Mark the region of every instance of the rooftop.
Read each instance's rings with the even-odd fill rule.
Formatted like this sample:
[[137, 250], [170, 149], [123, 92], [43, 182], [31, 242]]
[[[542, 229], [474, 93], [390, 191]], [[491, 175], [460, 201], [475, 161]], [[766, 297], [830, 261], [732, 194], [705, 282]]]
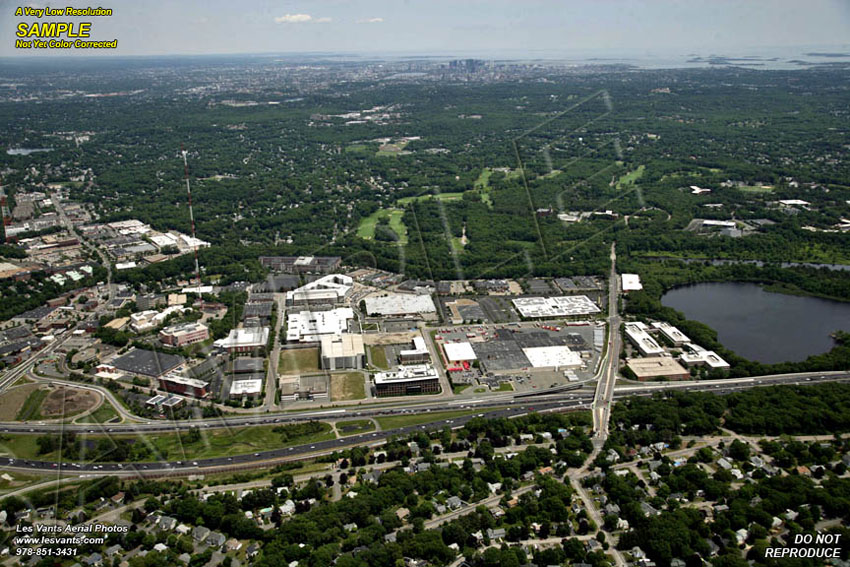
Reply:
[[128, 372], [153, 377], [158, 377], [170, 371], [184, 363], [183, 357], [142, 349], [135, 348], [124, 355], [115, 359], [110, 363], [116, 368]]
[[365, 353], [364, 345], [362, 336], [358, 334], [350, 334], [346, 333], [337, 335], [325, 335], [321, 337], [321, 356], [329, 358], [348, 357], [357, 355], [361, 355]]

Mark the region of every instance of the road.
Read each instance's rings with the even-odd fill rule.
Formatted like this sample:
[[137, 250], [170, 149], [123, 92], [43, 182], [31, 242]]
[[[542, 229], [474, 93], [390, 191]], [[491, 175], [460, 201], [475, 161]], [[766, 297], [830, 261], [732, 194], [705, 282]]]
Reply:
[[592, 408], [593, 424], [593, 439], [594, 447], [600, 450], [608, 436], [608, 426], [614, 394], [615, 385], [617, 378], [620, 347], [620, 319], [618, 311], [619, 295], [619, 279], [616, 269], [616, 243], [612, 243], [610, 254], [611, 266], [609, 276], [608, 307], [608, 340], [606, 358], [597, 385]]
[[[476, 416], [491, 418], [507, 418], [516, 417], [532, 412], [555, 412], [588, 409], [592, 395], [560, 394], [546, 398], [514, 400], [496, 408], [480, 405], [480, 413], [418, 425], [348, 436], [344, 438], [229, 457], [221, 457], [191, 461], [173, 461], [123, 464], [63, 463], [0, 457], [0, 467], [30, 472], [63, 471], [90, 476], [116, 474], [121, 475], [181, 476], [211, 472], [265, 467], [273, 464], [329, 454], [336, 450], [356, 445], [367, 446], [380, 445], [390, 436], [407, 435], [416, 431], [440, 429], [444, 427], [458, 428]], [[782, 376], [727, 380], [721, 383], [703, 382], [690, 382], [688, 390], [724, 394], [748, 388], [780, 384], [815, 384], [830, 381], [850, 381], [850, 371], [830, 374]], [[199, 426], [197, 422], [155, 422], [112, 426], [105, 429], [89, 425], [65, 425], [63, 429], [101, 433], [170, 433]], [[306, 418], [302, 415], [256, 416], [215, 421], [203, 420], [207, 427], [231, 427], [256, 423], [266, 424], [302, 421]], [[56, 431], [56, 425], [16, 424], [2, 426], [2, 433], [43, 433]], [[313, 419], [345, 419], [373, 412], [361, 409], [345, 414], [345, 410], [333, 410], [313, 415]], [[622, 392], [616, 389], [614, 399], [637, 395], [650, 395], [662, 390], [657, 386], [647, 386]], [[447, 409], [445, 403], [417, 410], [416, 414]], [[398, 415], [402, 412], [413, 413], [410, 409], [398, 410], [381, 409], [382, 415]]]

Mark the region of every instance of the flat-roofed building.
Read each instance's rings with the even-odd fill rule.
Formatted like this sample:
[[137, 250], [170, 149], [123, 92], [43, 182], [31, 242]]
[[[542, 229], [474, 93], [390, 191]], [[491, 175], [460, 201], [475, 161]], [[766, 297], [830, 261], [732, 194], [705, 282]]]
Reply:
[[322, 335], [335, 335], [345, 333], [348, 327], [348, 321], [354, 317], [352, 308], [344, 307], [323, 311], [311, 311], [289, 312], [287, 316], [287, 325], [286, 342], [319, 342]]
[[690, 339], [676, 327], [666, 322], [653, 322], [652, 327], [659, 330], [674, 346], [681, 346], [690, 342]]
[[214, 342], [214, 346], [230, 353], [260, 353], [265, 351], [269, 336], [269, 327], [255, 327], [253, 328], [232, 329], [227, 337], [218, 340]]
[[282, 375], [279, 379], [279, 388], [281, 392], [281, 399], [296, 401], [300, 399], [311, 400], [320, 399], [324, 399], [328, 397], [329, 381], [327, 375], [300, 376], [298, 375]]
[[550, 367], [559, 368], [576, 368], [581, 366], [582, 362], [580, 354], [571, 350], [566, 346], [547, 346], [524, 348], [522, 350], [526, 357], [534, 368], [546, 368]]
[[581, 316], [598, 313], [602, 310], [589, 298], [585, 295], [575, 295], [573, 296], [545, 297], [523, 297], [514, 299], [513, 303], [521, 316], [529, 318], [546, 318], [576, 316]]
[[366, 312], [368, 315], [391, 316], [401, 316], [434, 313], [436, 312], [436, 307], [430, 295], [424, 294], [408, 294], [394, 293], [378, 296], [367, 297], [365, 300]]
[[170, 373], [159, 378], [160, 388], [167, 392], [188, 395], [197, 398], [205, 398], [209, 393], [209, 384], [205, 381], [187, 377], [176, 373]]
[[229, 393], [229, 399], [233, 400], [235, 399], [256, 398], [262, 393], [263, 379], [241, 379], [232, 381]]
[[337, 335], [322, 335], [321, 340], [321, 368], [327, 370], [356, 369], [363, 369], [365, 362], [365, 350], [362, 336], [358, 334], [350, 334], [346, 333]]
[[307, 256], [261, 256], [259, 259], [262, 265], [276, 271], [288, 273], [329, 273], [339, 268], [341, 261], [341, 257]]
[[350, 295], [353, 288], [353, 279], [349, 276], [338, 274], [329, 274], [292, 291], [286, 292], [286, 306], [336, 305], [345, 302]]
[[624, 325], [626, 335], [633, 344], [646, 356], [657, 356], [665, 353], [664, 349], [649, 335], [647, 331], [648, 327], [642, 322], [629, 322]]
[[443, 347], [446, 357], [449, 362], [457, 362], [472, 361], [478, 359], [472, 347], [471, 343], [467, 342], [460, 342], [458, 343], [445, 343]]
[[625, 273], [621, 275], [622, 292], [639, 291], [643, 289], [640, 279], [639, 274], [627, 274]]
[[425, 341], [422, 337], [415, 337], [412, 342], [413, 349], [404, 349], [399, 352], [399, 362], [402, 364], [412, 364], [428, 362], [430, 359], [430, 354], [427, 348]]
[[432, 393], [440, 393], [439, 377], [434, 367], [429, 364], [401, 366], [396, 370], [376, 373], [374, 379], [376, 394], [380, 397], [387, 396]]
[[695, 344], [688, 343], [684, 345], [685, 351], [678, 359], [688, 367], [697, 366], [706, 366], [715, 370], [721, 370], [730, 368], [730, 365], [716, 353], [713, 351], [707, 350]]
[[687, 380], [690, 376], [689, 371], [683, 367], [673, 359], [669, 357], [659, 356], [654, 357], [627, 359], [627, 366], [635, 375], [638, 380], [643, 381], [654, 379], [681, 380]]
[[198, 322], [190, 322], [163, 328], [159, 334], [159, 338], [162, 343], [175, 347], [179, 347], [204, 341], [209, 338], [209, 332], [206, 326]]
[[155, 378], [159, 377], [168, 373], [184, 363], [184, 358], [177, 356], [144, 349], [134, 348], [125, 354], [112, 360], [109, 365], [102, 365], [106, 371], [114, 371], [119, 370], [133, 374]]

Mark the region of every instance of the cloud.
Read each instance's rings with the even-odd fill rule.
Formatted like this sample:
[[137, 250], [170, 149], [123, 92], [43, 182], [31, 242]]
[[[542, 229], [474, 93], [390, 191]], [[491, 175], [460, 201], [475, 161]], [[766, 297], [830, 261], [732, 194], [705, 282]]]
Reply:
[[311, 15], [307, 14], [286, 14], [283, 16], [273, 18], [276, 23], [304, 23], [309, 22], [313, 19]]
[[332, 22], [332, 18], [328, 17], [321, 17], [314, 20], [315, 23], [328, 23]]
[[381, 23], [385, 20], [384, 19], [380, 17], [374, 17], [376, 18], [361, 19], [357, 20], [356, 23], [361, 24]]

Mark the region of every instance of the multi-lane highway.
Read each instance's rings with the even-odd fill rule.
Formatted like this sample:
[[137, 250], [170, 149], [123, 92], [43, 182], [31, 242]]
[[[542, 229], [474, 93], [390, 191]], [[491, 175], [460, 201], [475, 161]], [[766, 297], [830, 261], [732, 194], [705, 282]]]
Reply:
[[[480, 412], [450, 419], [440, 419], [428, 424], [349, 436], [344, 438], [230, 457], [162, 462], [116, 464], [78, 463], [61, 463], [0, 457], [0, 467], [17, 470], [36, 471], [63, 471], [81, 475], [187, 475], [243, 468], [258, 468], [289, 460], [296, 460], [329, 453], [349, 446], [380, 444], [391, 436], [408, 434], [418, 430], [428, 430], [446, 427], [459, 427], [476, 416], [494, 418], [519, 416], [534, 411], [538, 412], [579, 410], [589, 408], [594, 396], [592, 392], [568, 392], [551, 395], [541, 395], [539, 399], [508, 400], [496, 408], [487, 407], [491, 402], [474, 406], [480, 408]], [[299, 421], [306, 419], [336, 419], [375, 415], [395, 415], [446, 410], [444, 403], [425, 405], [416, 409], [346, 410], [330, 410], [311, 414], [255, 416], [214, 421], [137, 424], [100, 429], [88, 429], [94, 433], [102, 431], [116, 433], [159, 433], [186, 429], [190, 427], [226, 427]], [[677, 389], [724, 394], [747, 388], [784, 384], [814, 384], [831, 381], [850, 381], [850, 372], [787, 375], [713, 381], [687, 382], [629, 386], [616, 389], [612, 398], [617, 399], [632, 396], [650, 395], [667, 389]], [[56, 426], [10, 424], [1, 426], [4, 432], [56, 432]]]

